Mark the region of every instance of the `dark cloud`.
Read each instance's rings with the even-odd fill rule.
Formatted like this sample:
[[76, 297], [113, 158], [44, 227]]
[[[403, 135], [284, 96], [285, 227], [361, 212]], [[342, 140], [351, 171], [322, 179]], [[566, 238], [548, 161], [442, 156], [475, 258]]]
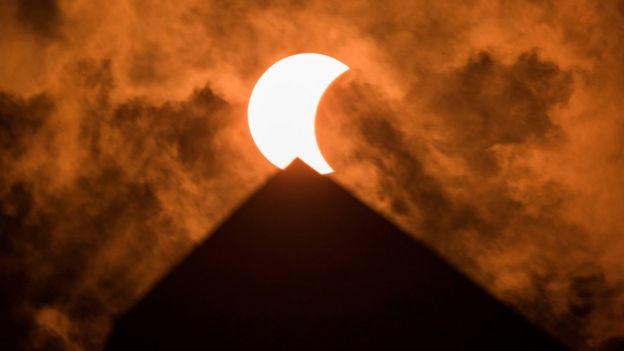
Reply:
[[3, 195], [0, 204], [2, 211], [0, 215], [0, 280], [0, 310], [4, 311], [0, 316], [0, 327], [3, 331], [1, 339], [3, 345], [9, 348], [18, 349], [17, 340], [26, 336], [27, 316], [23, 308], [26, 282], [28, 278], [27, 273], [20, 264], [27, 252], [28, 246], [40, 239], [43, 246], [48, 241], [45, 237], [41, 237], [36, 233], [28, 240], [20, 241], [17, 237], [27, 227], [35, 227], [28, 220], [30, 212], [35, 205], [31, 196], [24, 183], [19, 182], [10, 184], [9, 180], [11, 168], [16, 159], [22, 158], [28, 149], [28, 137], [37, 133], [44, 124], [53, 109], [53, 105], [48, 96], [41, 95], [25, 100], [3, 93], [0, 98], [0, 165], [3, 171], [0, 175], [0, 190]]
[[435, 83], [440, 86], [441, 91], [432, 99], [431, 108], [440, 120], [453, 134], [452, 146], [454, 152], [463, 154], [473, 170], [484, 176], [496, 175], [499, 166], [492, 146], [525, 143], [532, 140], [539, 141], [549, 136], [557, 136], [557, 126], [553, 124], [550, 115], [551, 110], [558, 105], [567, 102], [573, 89], [571, 72], [561, 72], [555, 63], [540, 60], [536, 53], [522, 53], [514, 64], [509, 66], [502, 65], [486, 53], [481, 53], [470, 60], [468, 64], [449, 77]]
[[28, 138], [39, 131], [46, 121], [54, 107], [53, 102], [49, 96], [43, 95], [38, 95], [28, 99], [23, 99], [12, 96], [6, 93], [0, 93], [0, 149], [4, 155], [0, 162], [6, 162], [10, 159], [15, 159], [21, 157], [28, 148]]
[[17, 18], [25, 28], [32, 31], [36, 34], [48, 38], [54, 38], [60, 36], [60, 27], [62, 22], [60, 6], [56, 0], [16, 0], [17, 10]]

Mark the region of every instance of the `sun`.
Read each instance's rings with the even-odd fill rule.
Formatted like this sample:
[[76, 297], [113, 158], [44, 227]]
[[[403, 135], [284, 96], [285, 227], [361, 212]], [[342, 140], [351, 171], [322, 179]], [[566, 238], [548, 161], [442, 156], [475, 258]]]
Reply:
[[316, 111], [322, 96], [329, 86], [336, 78], [349, 69], [345, 64], [329, 56], [316, 53], [301, 53], [281, 59], [268, 68], [259, 79], [252, 90], [248, 106], [248, 122], [253, 140], [266, 158], [276, 166], [283, 169], [297, 157], [321, 174], [333, 173], [332, 167], [327, 163], [320, 150], [316, 139], [315, 128]]

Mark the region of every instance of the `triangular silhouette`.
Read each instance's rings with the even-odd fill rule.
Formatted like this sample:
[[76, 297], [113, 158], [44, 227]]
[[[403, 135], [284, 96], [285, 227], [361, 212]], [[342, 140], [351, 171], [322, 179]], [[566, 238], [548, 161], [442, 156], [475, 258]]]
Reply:
[[320, 175], [297, 159], [285, 170], [277, 174], [250, 198], [203, 243], [167, 275], [140, 301], [116, 322], [106, 350], [462, 350], [564, 350], [561, 345], [477, 286], [438, 256], [367, 207], [328, 178]]

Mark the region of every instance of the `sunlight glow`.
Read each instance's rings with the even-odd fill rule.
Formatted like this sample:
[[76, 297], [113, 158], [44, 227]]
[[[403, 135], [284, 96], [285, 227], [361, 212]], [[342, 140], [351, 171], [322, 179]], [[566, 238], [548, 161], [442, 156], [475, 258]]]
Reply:
[[317, 107], [324, 92], [337, 77], [348, 70], [348, 66], [329, 56], [313, 53], [303, 53], [290, 56], [280, 60], [267, 69], [254, 86], [248, 105], [248, 123], [254, 141], [265, 157], [276, 166], [283, 169], [297, 157], [323, 175], [334, 171], [323, 157], [317, 143], [315, 131], [315, 120]]

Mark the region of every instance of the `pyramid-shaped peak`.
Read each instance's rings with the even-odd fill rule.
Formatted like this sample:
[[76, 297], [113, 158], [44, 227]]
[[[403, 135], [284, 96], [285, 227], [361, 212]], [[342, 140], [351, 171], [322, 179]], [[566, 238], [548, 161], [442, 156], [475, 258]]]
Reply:
[[317, 171], [312, 168], [307, 164], [299, 158], [295, 158], [284, 170], [285, 171], [281, 173], [296, 174], [306, 174], [304, 175], [313, 174], [320, 175]]
[[117, 321], [107, 350], [358, 350], [564, 350], [561, 346], [514, 311], [495, 299], [429, 249], [412, 238], [366, 206], [329, 178], [321, 175], [298, 159], [271, 178], [239, 208], [208, 238], [175, 267], [140, 301]]
[[[284, 169], [280, 171], [272, 177], [262, 186], [243, 204], [242, 208], [250, 207], [257, 202], [270, 203], [274, 211], [284, 206], [280, 211], [292, 212], [294, 208], [300, 208], [304, 212], [314, 212], [316, 208], [329, 202], [346, 203], [342, 209], [335, 209], [338, 213], [357, 208], [367, 213], [372, 211], [364, 205], [347, 191], [330, 178], [319, 173], [304, 162], [297, 158]], [[267, 217], [274, 217], [278, 213], [268, 213]]]
[[293, 183], [293, 187], [296, 184], [303, 184], [308, 183], [323, 182], [322, 178], [323, 180], [328, 178], [319, 173], [299, 158], [295, 158], [286, 168], [276, 174], [271, 180], [274, 180]]

